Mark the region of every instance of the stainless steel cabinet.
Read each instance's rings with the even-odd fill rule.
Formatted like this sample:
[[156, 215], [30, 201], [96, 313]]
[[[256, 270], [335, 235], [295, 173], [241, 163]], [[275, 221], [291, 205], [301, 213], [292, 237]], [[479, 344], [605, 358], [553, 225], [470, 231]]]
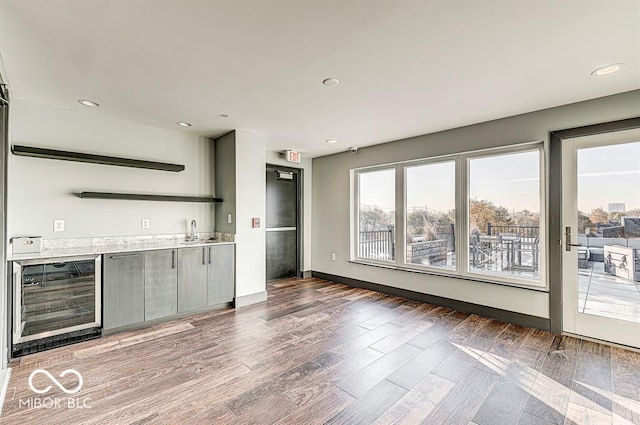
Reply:
[[207, 296], [207, 305], [213, 305], [233, 301], [235, 292], [234, 284], [235, 280], [234, 271], [234, 245], [214, 245], [208, 247], [208, 259]]
[[207, 306], [207, 281], [208, 259], [208, 247], [190, 247], [178, 249], [178, 303], [177, 305], [179, 313], [186, 312], [202, 308]]
[[103, 329], [115, 328], [144, 321], [145, 287], [144, 266], [145, 256], [143, 252], [135, 252], [131, 253], [111, 254], [104, 255], [103, 272]]
[[178, 308], [178, 284], [177, 249], [168, 249], [166, 250], [149, 251], [145, 252], [144, 272], [145, 278], [145, 289], [144, 320], [148, 321], [177, 314]]

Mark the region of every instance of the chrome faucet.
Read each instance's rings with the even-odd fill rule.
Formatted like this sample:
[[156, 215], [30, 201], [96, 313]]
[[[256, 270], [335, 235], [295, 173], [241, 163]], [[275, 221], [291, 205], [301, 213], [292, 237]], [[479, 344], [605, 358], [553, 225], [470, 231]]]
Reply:
[[196, 220], [194, 218], [191, 222], [191, 229], [190, 236], [190, 240], [193, 241], [195, 240], [195, 230], [197, 226]]

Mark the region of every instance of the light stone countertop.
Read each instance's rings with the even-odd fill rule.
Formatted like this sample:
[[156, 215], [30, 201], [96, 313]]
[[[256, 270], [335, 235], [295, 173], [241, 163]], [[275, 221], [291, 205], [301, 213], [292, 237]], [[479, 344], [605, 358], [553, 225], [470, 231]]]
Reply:
[[7, 261], [16, 261], [38, 259], [59, 258], [79, 256], [142, 251], [185, 248], [190, 247], [200, 247], [223, 244], [234, 244], [235, 242], [223, 237], [217, 237], [215, 240], [208, 237], [191, 241], [186, 241], [183, 239], [143, 239], [138, 242], [134, 239], [130, 238], [124, 243], [104, 244], [99, 243], [98, 238], [95, 239], [97, 243], [80, 246], [62, 246], [59, 243], [52, 246], [44, 246], [42, 251], [33, 253], [20, 253], [14, 254], [10, 252], [7, 256]]

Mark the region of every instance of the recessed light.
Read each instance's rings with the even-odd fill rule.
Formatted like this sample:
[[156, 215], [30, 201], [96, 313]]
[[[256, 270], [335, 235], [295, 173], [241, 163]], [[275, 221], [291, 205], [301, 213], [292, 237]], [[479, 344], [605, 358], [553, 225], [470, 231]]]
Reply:
[[595, 70], [591, 73], [591, 75], [598, 76], [603, 76], [612, 74], [618, 71], [622, 68], [623, 64], [621, 63], [613, 63], [615, 64], [611, 64], [600, 67]]
[[101, 106], [97, 103], [89, 100], [83, 99], [79, 99], [78, 102], [83, 105], [89, 107], [97, 107]]
[[183, 121], [175, 123], [179, 126], [184, 127], [191, 127], [192, 125], [193, 124], [186, 122], [182, 122]]
[[326, 86], [330, 87], [334, 87], [338, 85], [340, 81], [334, 78], [328, 78], [324, 80], [323, 81], [322, 83]]
[[333, 144], [337, 143], [338, 141], [338, 140], [334, 138], [331, 138], [326, 140], [326, 143]]
[[230, 116], [226, 113], [222, 113], [221, 112], [220, 117], [224, 118], [228, 118]]

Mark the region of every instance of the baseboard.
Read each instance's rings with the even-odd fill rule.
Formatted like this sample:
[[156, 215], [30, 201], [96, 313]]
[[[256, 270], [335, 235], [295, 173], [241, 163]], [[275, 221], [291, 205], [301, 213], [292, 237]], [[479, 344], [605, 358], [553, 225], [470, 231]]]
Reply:
[[267, 300], [267, 291], [262, 291], [257, 293], [241, 296], [237, 296], [235, 299], [235, 307], [238, 308], [265, 301]]
[[327, 280], [347, 285], [353, 287], [371, 290], [408, 299], [441, 306], [468, 313], [491, 318], [523, 326], [549, 331], [550, 329], [550, 319], [519, 313], [453, 299], [408, 290], [341, 276], [315, 271], [312, 272], [313, 277]]

